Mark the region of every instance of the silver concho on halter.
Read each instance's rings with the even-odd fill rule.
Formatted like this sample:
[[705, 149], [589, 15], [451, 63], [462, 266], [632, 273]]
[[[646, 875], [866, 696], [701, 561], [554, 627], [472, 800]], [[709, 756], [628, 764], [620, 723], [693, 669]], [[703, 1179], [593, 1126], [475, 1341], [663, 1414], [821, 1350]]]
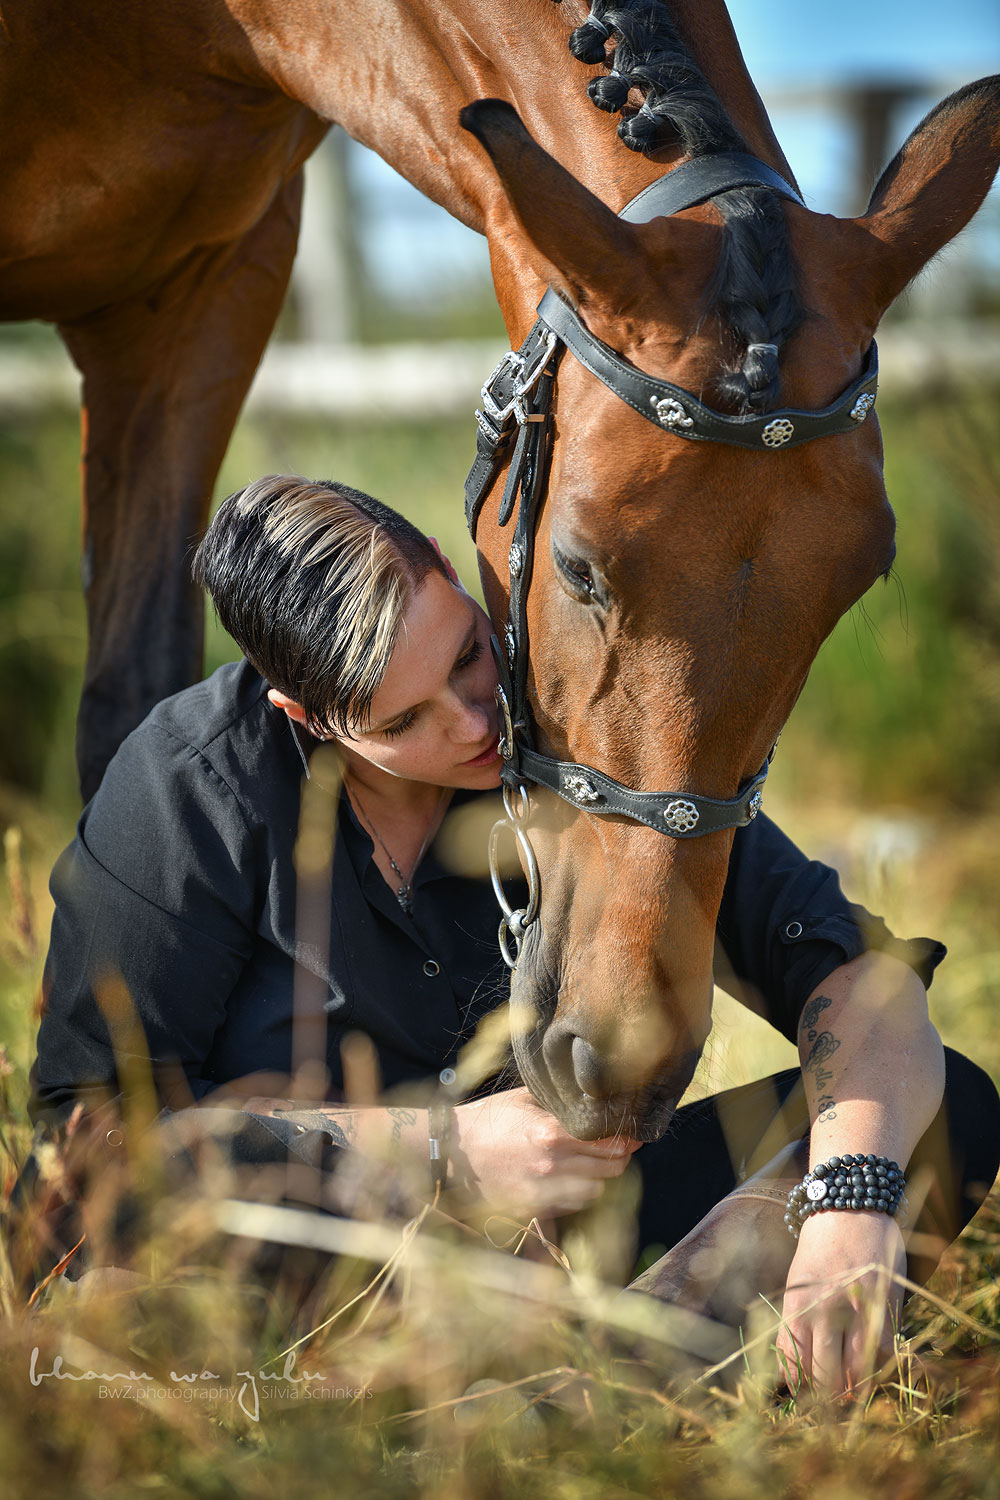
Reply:
[[519, 543], [515, 541], [511, 544], [509, 555], [509, 570], [513, 579], [519, 577], [523, 566], [523, 554], [522, 549]]
[[684, 833], [691, 832], [698, 824], [700, 817], [699, 809], [691, 802], [685, 799], [676, 799], [668, 803], [662, 814], [664, 822], [667, 828], [676, 833]]
[[589, 779], [582, 775], [573, 774], [562, 777], [562, 786], [565, 792], [577, 802], [586, 805], [594, 805], [602, 800], [602, 796]]
[[694, 421], [687, 413], [682, 403], [675, 399], [667, 397], [658, 399], [651, 396], [651, 403], [661, 424], [665, 427], [672, 428], [690, 428], [694, 426]]
[[875, 404], [876, 396], [871, 392], [860, 395], [849, 413], [851, 419], [860, 424], [865, 420], [871, 409]]
[[761, 434], [761, 439], [765, 446], [773, 449], [781, 447], [791, 439], [794, 433], [794, 424], [786, 418], [776, 418], [765, 426]]
[[751, 821], [756, 817], [761, 805], [763, 793], [762, 788], [758, 788], [750, 798], [747, 807], [747, 817]]

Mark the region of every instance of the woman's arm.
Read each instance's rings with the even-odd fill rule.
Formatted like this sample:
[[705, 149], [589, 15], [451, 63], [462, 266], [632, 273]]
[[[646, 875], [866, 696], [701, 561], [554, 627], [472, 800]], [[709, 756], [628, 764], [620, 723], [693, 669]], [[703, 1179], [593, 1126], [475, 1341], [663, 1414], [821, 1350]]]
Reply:
[[125, 1073], [152, 1080], [162, 1099], [175, 1107], [210, 1090], [202, 1068], [225, 1016], [227, 1000], [251, 956], [256, 895], [254, 842], [233, 793], [197, 751], [148, 721], [125, 742], [109, 766], [97, 795], [82, 815], [74, 841], [57, 862], [50, 882], [55, 906], [44, 980], [44, 1002], [32, 1075], [34, 1117], [56, 1119], [67, 1114], [76, 1100], [95, 1105], [129, 1090]]
[[822, 862], [808, 859], [773, 821], [761, 812], [751, 824], [735, 833], [728, 874], [717, 923], [720, 952], [717, 983], [795, 1042], [800, 1015], [808, 998], [839, 968], [873, 949], [894, 956], [910, 966], [928, 986], [934, 970], [946, 953], [942, 944], [928, 938], [896, 939], [881, 919], [844, 897], [836, 870]]
[[[904, 1170], [914, 1148], [938, 1111], [943, 1095], [945, 1058], [939, 1037], [928, 1017], [925, 987], [912, 969], [894, 957], [870, 951], [833, 971], [812, 994], [800, 1018], [798, 1044], [811, 1123], [810, 1164], [848, 1153], [875, 1153], [897, 1161]], [[823, 1389], [845, 1390], [868, 1374], [877, 1351], [891, 1344], [892, 1320], [901, 1302], [900, 1290], [872, 1271], [851, 1280], [849, 1273], [873, 1264], [898, 1272], [905, 1270], [903, 1238], [897, 1221], [877, 1211], [835, 1211], [810, 1216], [803, 1226], [787, 1282], [779, 1350], [788, 1367]]]
[[[492, 1207], [529, 1215], [560, 1215], [578, 1210], [598, 1197], [606, 1179], [622, 1174], [639, 1142], [617, 1138], [582, 1142], [569, 1135], [554, 1117], [540, 1107], [525, 1088], [516, 1088], [456, 1106], [452, 1121], [448, 1151], [446, 1186]], [[350, 1107], [323, 1103], [302, 1116], [315, 1126], [317, 1113], [323, 1115], [336, 1146], [352, 1147], [365, 1156], [400, 1166], [421, 1194], [430, 1191], [429, 1124], [427, 1108], [399, 1106]], [[290, 1100], [255, 1097], [245, 1101], [241, 1107], [256, 1114], [280, 1114], [295, 1120], [297, 1106]]]

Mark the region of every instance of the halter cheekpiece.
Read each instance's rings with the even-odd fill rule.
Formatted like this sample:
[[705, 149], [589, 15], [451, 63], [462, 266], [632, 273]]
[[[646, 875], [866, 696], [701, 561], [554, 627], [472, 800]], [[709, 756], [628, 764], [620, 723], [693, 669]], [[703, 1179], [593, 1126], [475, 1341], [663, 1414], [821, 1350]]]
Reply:
[[[533, 564], [535, 531], [552, 449], [551, 401], [559, 362], [566, 349], [624, 403], [656, 426], [686, 441], [722, 443], [765, 452], [793, 447], [816, 438], [852, 432], [865, 421], [875, 403], [878, 371], [877, 350], [873, 340], [859, 379], [833, 403], [817, 412], [791, 409], [735, 417], [712, 409], [684, 388], [640, 372], [589, 331], [575, 310], [550, 286], [539, 303], [537, 320], [519, 349], [505, 354], [482, 388], [483, 407], [477, 411], [477, 454], [465, 484], [466, 519], [474, 540], [481, 508], [515, 441], [498, 518], [504, 528], [517, 510], [509, 554], [510, 604], [503, 645], [492, 639], [499, 679], [497, 699], [502, 721], [500, 748], [506, 819], [495, 826], [490, 843], [490, 869], [501, 910], [500, 947], [506, 963], [513, 968], [524, 931], [538, 915], [540, 896], [538, 866], [526, 832], [529, 812], [528, 783], [544, 786], [583, 812], [629, 818], [676, 839], [686, 839], [749, 824], [758, 812], [774, 748], [759, 771], [730, 799], [715, 799], [688, 792], [637, 792], [588, 765], [560, 761], [536, 751], [527, 694], [528, 651], [527, 600]], [[646, 222], [698, 204], [734, 187], [764, 186], [801, 205], [801, 197], [775, 170], [748, 154], [721, 153], [688, 161], [647, 187], [618, 216], [630, 222]], [[518, 911], [508, 905], [499, 876], [495, 849], [501, 829], [515, 833], [529, 881], [528, 905]]]

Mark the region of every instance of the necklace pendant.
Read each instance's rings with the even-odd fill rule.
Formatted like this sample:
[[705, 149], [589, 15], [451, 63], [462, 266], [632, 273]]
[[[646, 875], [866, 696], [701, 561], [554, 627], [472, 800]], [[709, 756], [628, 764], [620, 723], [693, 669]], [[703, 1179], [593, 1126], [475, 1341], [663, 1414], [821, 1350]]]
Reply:
[[408, 912], [411, 906], [413, 893], [411, 884], [404, 884], [399, 886], [396, 893], [398, 901], [403, 910]]

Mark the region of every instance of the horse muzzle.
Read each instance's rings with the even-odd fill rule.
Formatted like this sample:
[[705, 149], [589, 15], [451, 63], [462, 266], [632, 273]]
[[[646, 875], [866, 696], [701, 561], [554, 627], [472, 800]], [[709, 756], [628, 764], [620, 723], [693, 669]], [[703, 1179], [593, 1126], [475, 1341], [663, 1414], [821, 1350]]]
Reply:
[[599, 1049], [573, 1029], [570, 1020], [555, 1020], [548, 1026], [513, 1038], [514, 1056], [523, 1081], [539, 1103], [557, 1117], [567, 1131], [579, 1139], [588, 1140], [619, 1136], [647, 1143], [659, 1140], [668, 1128], [678, 1102], [693, 1077], [702, 1050], [701, 1046], [689, 1048], [649, 1073], [647, 1052], [645, 1064], [623, 1056], [619, 1050]]

